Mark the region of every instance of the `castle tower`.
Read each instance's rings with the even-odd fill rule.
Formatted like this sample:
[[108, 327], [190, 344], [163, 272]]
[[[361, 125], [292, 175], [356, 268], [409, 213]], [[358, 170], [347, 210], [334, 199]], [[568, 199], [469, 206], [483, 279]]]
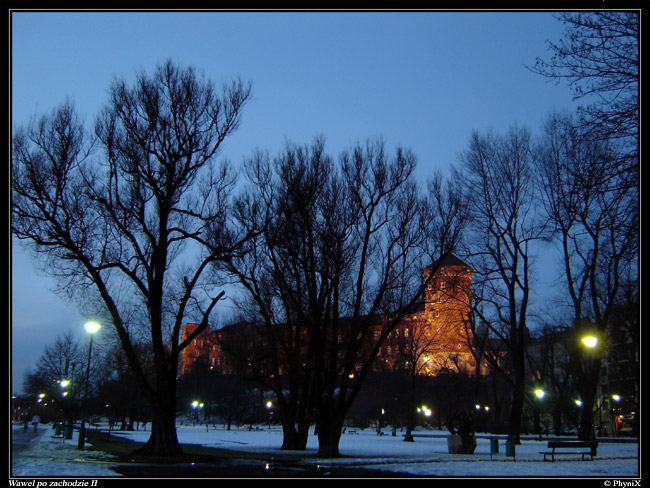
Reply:
[[[469, 345], [472, 339], [472, 334], [468, 319], [471, 308], [471, 294], [472, 268], [454, 255], [449, 255], [438, 263], [438, 268], [433, 278], [425, 290], [423, 317], [426, 323], [429, 351], [423, 356], [422, 361], [426, 363], [421, 369], [428, 374], [435, 374], [441, 370], [462, 371], [474, 375], [475, 361]], [[425, 279], [430, 274], [431, 266], [424, 270]]]

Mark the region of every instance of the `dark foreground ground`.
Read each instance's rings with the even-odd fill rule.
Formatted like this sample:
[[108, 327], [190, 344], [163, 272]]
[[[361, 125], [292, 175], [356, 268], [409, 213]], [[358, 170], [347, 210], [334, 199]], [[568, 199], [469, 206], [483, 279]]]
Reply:
[[290, 455], [266, 459], [262, 456], [218, 449], [213, 449], [196, 446], [182, 446], [186, 457], [180, 462], [176, 459], [157, 459], [133, 457], [133, 451], [137, 444], [126, 440], [113, 437], [109, 440], [96, 432], [87, 432], [94, 449], [117, 456], [115, 472], [128, 478], [162, 478], [166, 479], [177, 478], [230, 479], [273, 478], [400, 478], [415, 477], [399, 473], [394, 473], [351, 466], [342, 467], [309, 465], [300, 464], [300, 459]]
[[188, 466], [160, 465], [134, 466], [121, 466], [114, 470], [125, 477], [134, 478], [207, 478], [235, 479], [250, 478], [358, 478], [401, 478], [412, 477], [401, 473], [394, 473], [358, 468], [327, 468], [276, 466], [265, 467], [243, 466], [234, 466], [229, 463], [211, 464]]

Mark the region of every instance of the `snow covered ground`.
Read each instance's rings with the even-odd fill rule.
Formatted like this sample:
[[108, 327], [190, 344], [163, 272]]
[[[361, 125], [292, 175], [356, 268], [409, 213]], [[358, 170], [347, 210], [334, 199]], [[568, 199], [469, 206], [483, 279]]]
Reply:
[[[640, 477], [639, 447], [638, 443], [615, 443], [601, 442], [598, 447], [598, 456], [592, 461], [581, 461], [579, 456], [562, 456], [554, 462], [543, 462], [540, 452], [546, 450], [546, 441], [524, 440], [516, 447], [515, 458], [505, 456], [505, 439], [499, 440], [499, 453], [491, 455], [489, 438], [479, 437], [476, 452], [472, 455], [448, 455], [445, 432], [425, 431], [411, 443], [403, 442], [399, 432], [395, 438], [389, 434], [378, 436], [371, 428], [343, 434], [340, 444], [341, 459], [318, 459], [313, 456], [317, 451], [317, 439], [311, 435], [308, 444], [309, 457], [302, 462], [316, 464], [321, 468], [344, 466], [364, 467], [406, 474], [433, 477], [510, 477], [597, 478], [610, 479]], [[42, 431], [27, 449], [12, 456], [12, 477], [50, 477], [94, 478], [120, 476], [111, 469], [111, 457], [106, 455], [97, 460], [97, 451], [77, 451], [76, 430], [72, 440], [53, 439], [50, 427], [44, 425]], [[279, 452], [283, 434], [277, 429], [260, 428], [249, 431], [245, 429], [224, 430], [221, 426], [214, 427], [178, 425], [178, 439], [183, 444], [195, 444], [271, 454]], [[140, 441], [147, 441], [150, 432], [142, 431], [113, 433]]]

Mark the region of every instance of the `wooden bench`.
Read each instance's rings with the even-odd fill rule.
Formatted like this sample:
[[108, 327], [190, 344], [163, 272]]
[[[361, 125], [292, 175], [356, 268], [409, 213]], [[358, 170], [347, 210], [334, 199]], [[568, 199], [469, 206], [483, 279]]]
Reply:
[[[539, 452], [544, 455], [544, 462], [547, 456], [551, 457], [552, 461], [555, 461], [555, 455], [581, 455], [583, 461], [585, 460], [585, 456], [590, 456], [591, 461], [597, 454], [597, 447], [598, 443], [594, 441], [566, 440], [560, 441], [549, 441], [547, 447], [550, 451]], [[574, 449], [590, 449], [587, 451], [583, 450], [577, 451]], [[563, 449], [571, 449], [571, 451], [566, 451]]]

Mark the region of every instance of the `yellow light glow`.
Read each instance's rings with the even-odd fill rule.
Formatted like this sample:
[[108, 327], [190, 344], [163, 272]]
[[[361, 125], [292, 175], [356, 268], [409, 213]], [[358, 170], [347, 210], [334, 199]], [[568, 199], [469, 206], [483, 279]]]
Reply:
[[596, 337], [592, 336], [587, 336], [582, 339], [583, 345], [584, 343], [586, 347], [593, 348], [597, 346], [598, 340]]

